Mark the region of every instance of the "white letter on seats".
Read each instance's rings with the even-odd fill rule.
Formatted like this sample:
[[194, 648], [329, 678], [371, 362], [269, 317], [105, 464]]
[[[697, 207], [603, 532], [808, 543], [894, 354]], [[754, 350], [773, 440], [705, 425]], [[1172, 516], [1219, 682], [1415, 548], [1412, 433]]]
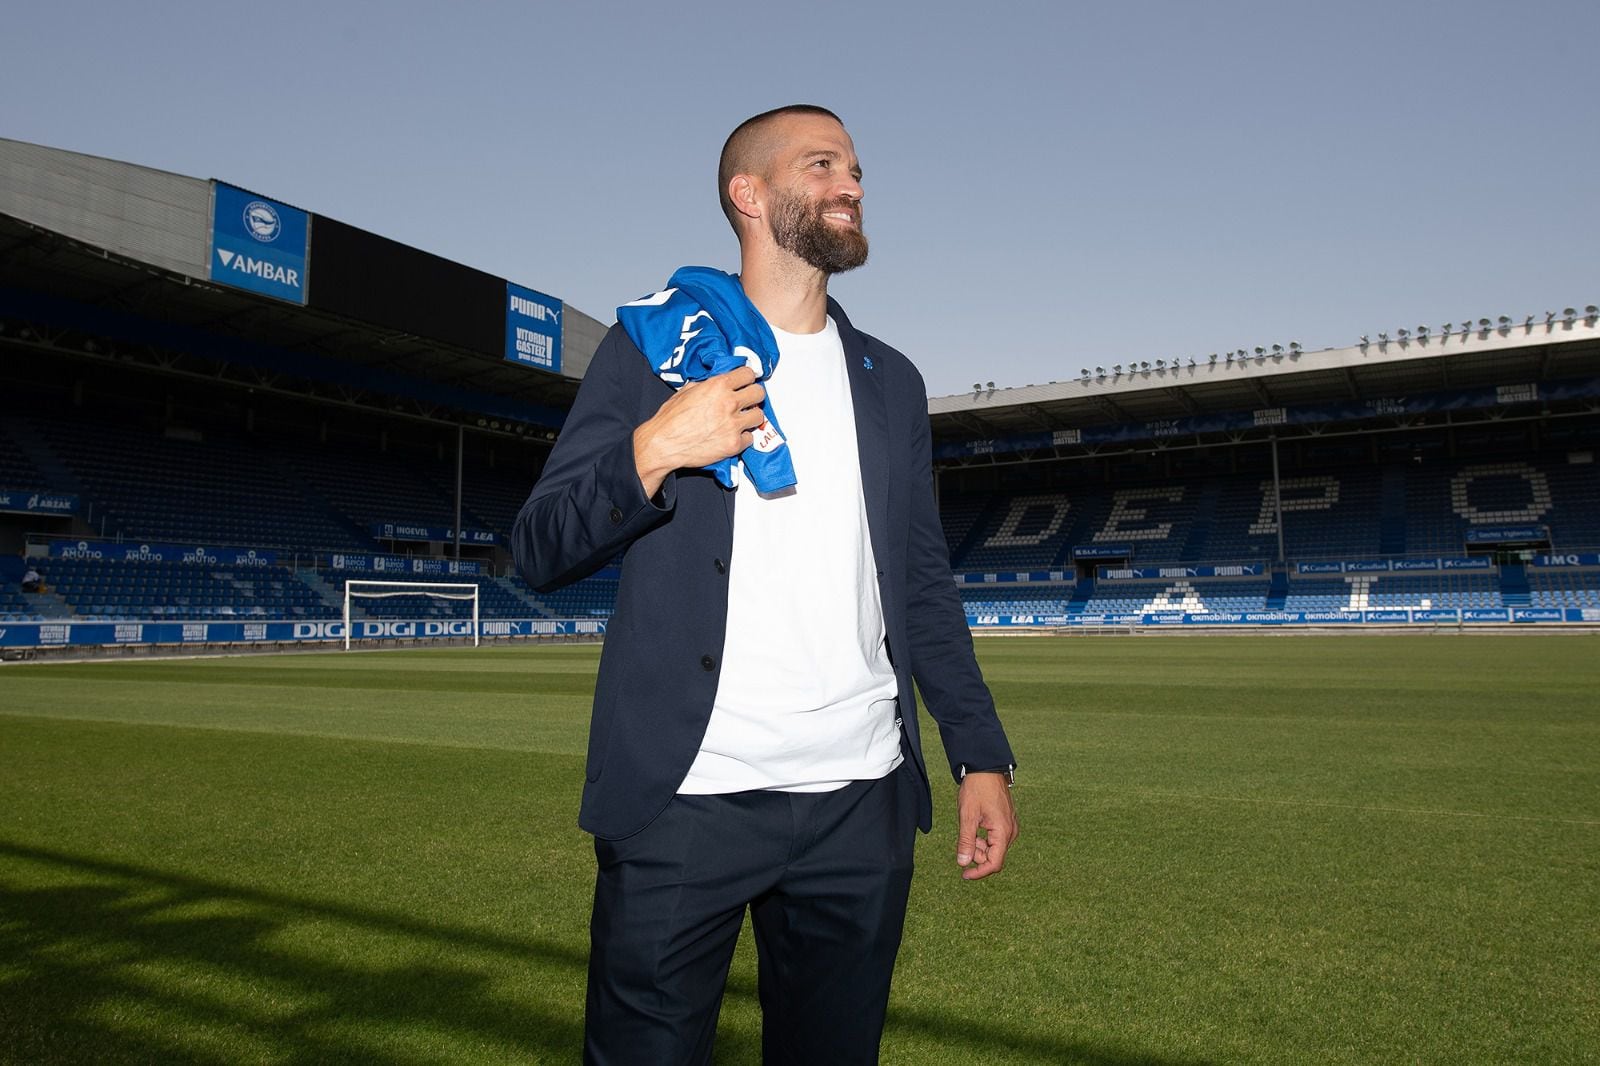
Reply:
[[[1013, 499], [1009, 510], [999, 529], [985, 541], [984, 547], [1037, 546], [1058, 532], [1069, 509], [1069, 503], [1064, 497], [1054, 494], [1046, 496], [1020, 496]], [[1017, 531], [1030, 510], [1046, 506], [1054, 508], [1050, 517], [1038, 531], [1019, 536]]]
[[1093, 542], [1102, 543], [1112, 541], [1153, 541], [1166, 540], [1174, 524], [1170, 522], [1132, 529], [1123, 528], [1123, 523], [1140, 521], [1148, 518], [1147, 508], [1131, 506], [1134, 501], [1155, 500], [1173, 503], [1181, 502], [1186, 489], [1180, 487], [1119, 490], [1115, 495], [1111, 514], [1105, 526], [1093, 538]]
[[[1330, 475], [1281, 479], [1282, 494], [1281, 511], [1302, 511], [1329, 510], [1338, 502], [1340, 494], [1339, 481]], [[1272, 490], [1273, 481], [1265, 480], [1261, 482], [1262, 504], [1257, 520], [1248, 528], [1251, 535], [1277, 532], [1277, 523]], [[1297, 490], [1320, 490], [1319, 494], [1300, 496], [1290, 495]]]
[[[1546, 514], [1553, 504], [1547, 476], [1523, 461], [1500, 464], [1487, 464], [1465, 467], [1451, 481], [1452, 506], [1455, 513], [1474, 525], [1535, 522]], [[1519, 477], [1527, 482], [1530, 495], [1529, 503], [1519, 508], [1502, 510], [1483, 510], [1470, 503], [1470, 491], [1472, 483], [1479, 478], [1488, 476]]]

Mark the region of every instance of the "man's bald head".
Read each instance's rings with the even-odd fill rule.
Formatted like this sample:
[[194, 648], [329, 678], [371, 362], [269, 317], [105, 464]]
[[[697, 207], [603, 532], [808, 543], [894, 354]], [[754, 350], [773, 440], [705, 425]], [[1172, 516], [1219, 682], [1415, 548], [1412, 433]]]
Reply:
[[744, 120], [727, 138], [720, 157], [718, 173], [720, 203], [725, 215], [737, 233], [739, 215], [729, 196], [728, 187], [734, 176], [740, 174], [767, 175], [772, 159], [780, 144], [776, 134], [783, 118], [800, 115], [823, 116], [843, 124], [836, 114], [818, 105], [794, 104], [768, 111]]

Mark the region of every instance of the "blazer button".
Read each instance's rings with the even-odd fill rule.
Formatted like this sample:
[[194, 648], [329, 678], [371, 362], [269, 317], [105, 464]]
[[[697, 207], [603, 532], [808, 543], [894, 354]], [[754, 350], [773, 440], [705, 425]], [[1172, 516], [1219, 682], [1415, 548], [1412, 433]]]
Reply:
[[613, 507], [609, 513], [609, 520], [614, 526], [622, 523], [623, 515], [619, 508]]
[[700, 660], [701, 667], [708, 672], [714, 670], [716, 665], [715, 661], [710, 655], [703, 655]]
[[714, 560], [714, 565], [715, 571], [719, 574], [726, 574], [726, 565], [719, 557]]

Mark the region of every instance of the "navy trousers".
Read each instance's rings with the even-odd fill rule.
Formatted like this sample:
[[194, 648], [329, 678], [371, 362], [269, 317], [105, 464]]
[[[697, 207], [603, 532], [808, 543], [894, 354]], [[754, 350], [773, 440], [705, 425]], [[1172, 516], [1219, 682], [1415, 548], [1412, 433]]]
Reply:
[[886, 777], [823, 793], [750, 792], [711, 796], [677, 796], [653, 823], [630, 838], [594, 841], [598, 862], [586, 1007], [584, 1062], [597, 1066], [685, 1066], [709, 1063], [726, 976], [747, 905], [751, 910], [759, 960], [759, 996], [763, 1014], [763, 1059], [766, 1066], [876, 1063], [910, 884], [916, 815], [913, 769], [904, 764]]

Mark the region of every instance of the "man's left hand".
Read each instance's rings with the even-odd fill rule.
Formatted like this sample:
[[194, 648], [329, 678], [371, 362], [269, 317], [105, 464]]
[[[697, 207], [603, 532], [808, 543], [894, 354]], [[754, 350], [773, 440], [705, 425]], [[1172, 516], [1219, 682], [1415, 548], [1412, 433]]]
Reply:
[[1018, 824], [1006, 775], [992, 772], [968, 772], [962, 780], [958, 794], [959, 832], [956, 858], [965, 880], [981, 879], [999, 871], [1003, 867], [1007, 849], [1018, 837]]

